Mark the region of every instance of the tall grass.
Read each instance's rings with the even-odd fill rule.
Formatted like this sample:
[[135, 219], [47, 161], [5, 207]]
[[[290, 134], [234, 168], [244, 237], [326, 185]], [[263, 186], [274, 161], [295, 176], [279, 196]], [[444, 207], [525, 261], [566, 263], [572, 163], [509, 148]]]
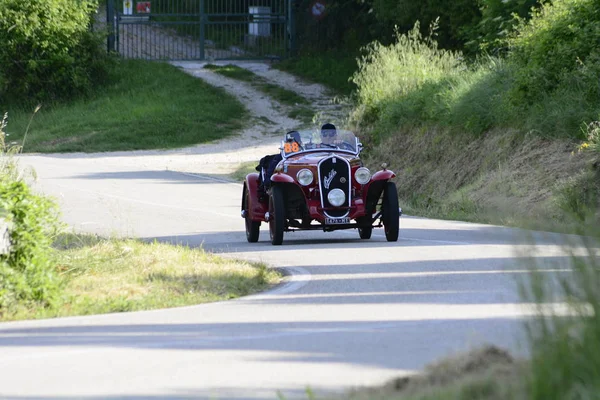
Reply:
[[[600, 243], [597, 239], [599, 233], [597, 226], [581, 232], [593, 236], [582, 236], [580, 241], [571, 243], [566, 248], [570, 255], [569, 262], [572, 272], [548, 278], [546, 274], [539, 273], [539, 268], [534, 266], [533, 280], [523, 286], [522, 291], [524, 298], [531, 300], [540, 306], [539, 316], [528, 326], [531, 349], [531, 378], [529, 384], [529, 398], [538, 400], [597, 399], [600, 392]], [[543, 307], [545, 303], [564, 299], [568, 305], [567, 310], [550, 312]]]
[[479, 135], [493, 128], [508, 128], [547, 137], [584, 139], [581, 130], [582, 125], [597, 120], [600, 113], [600, 104], [596, 100], [598, 60], [592, 57], [569, 72], [564, 72], [550, 90], [532, 100], [523, 96], [519, 88], [522, 83], [522, 67], [515, 61], [492, 57], [482, 57], [468, 65], [459, 53], [439, 49], [433, 35], [424, 38], [418, 31], [417, 27], [406, 34], [398, 34], [395, 43], [387, 47], [375, 42], [365, 48], [367, 54], [359, 62], [359, 69], [351, 78], [357, 86], [358, 105], [352, 115], [356, 125], [369, 127], [375, 133], [387, 135], [413, 127], [434, 126], [448, 129], [452, 132], [462, 132]]
[[422, 88], [426, 84], [435, 84], [456, 75], [464, 66], [458, 54], [448, 50], [439, 49], [433, 37], [435, 26], [432, 27], [429, 37], [423, 37], [419, 29], [419, 22], [413, 29], [406, 34], [396, 33], [396, 43], [386, 47], [375, 41], [366, 47], [367, 54], [358, 62], [359, 70], [352, 78], [353, 82], [358, 86], [357, 96], [360, 103], [368, 108], [375, 108], [390, 101], [410, 94]]

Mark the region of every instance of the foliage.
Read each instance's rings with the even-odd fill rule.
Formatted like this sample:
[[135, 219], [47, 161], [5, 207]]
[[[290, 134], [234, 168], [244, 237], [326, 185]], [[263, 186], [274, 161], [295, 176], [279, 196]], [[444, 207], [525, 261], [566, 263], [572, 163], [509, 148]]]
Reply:
[[57, 237], [54, 244], [56, 250], [55, 261], [64, 283], [62, 295], [53, 308], [21, 307], [0, 317], [5, 320], [58, 317], [166, 308], [226, 300], [262, 291], [279, 282], [281, 274], [262, 263], [252, 263], [220, 257], [197, 247], [131, 239], [104, 238], [92, 235], [65, 233]]
[[579, 151], [591, 151], [600, 152], [600, 121], [594, 121], [586, 125], [583, 131], [587, 139], [586, 141], [582, 143], [579, 147]]
[[285, 60], [274, 65], [274, 67], [282, 70], [287, 71], [304, 78], [324, 85], [343, 95], [349, 95], [356, 89], [356, 85], [349, 78], [356, 72], [357, 66], [356, 58], [360, 52], [339, 51], [315, 52], [307, 50], [297, 57]]
[[6, 122], [6, 115], [0, 126], [0, 135], [3, 146], [0, 153], [0, 204], [1, 216], [8, 227], [8, 237], [10, 244], [8, 251], [0, 255], [0, 315], [16, 305], [35, 303], [43, 306], [52, 305], [60, 291], [60, 281], [55, 272], [51, 259], [51, 246], [53, 238], [60, 228], [57, 205], [49, 198], [34, 193], [26, 183], [12, 156], [15, 150], [4, 145], [5, 141], [4, 129]]
[[95, 33], [90, 29], [91, 18], [97, 7], [97, 0], [1, 0], [0, 5], [0, 66], [0, 98], [9, 99], [15, 103], [25, 103], [34, 101], [67, 98], [88, 93], [96, 85], [107, 79], [107, 66], [109, 59], [102, 44], [103, 34]]
[[387, 105], [396, 101], [401, 101], [412, 94], [424, 89], [425, 85], [435, 85], [456, 75], [464, 66], [459, 54], [448, 50], [439, 49], [433, 37], [436, 28], [435, 24], [430, 28], [430, 36], [422, 37], [418, 22], [408, 34], [396, 33], [396, 42], [389, 46], [384, 46], [378, 42], [371, 43], [365, 49], [366, 54], [358, 62], [359, 69], [351, 79], [358, 86], [357, 95], [358, 101], [364, 109], [364, 114], [369, 122], [377, 119], [385, 110]]
[[[444, 0], [416, 1], [411, 0], [373, 0], [373, 11], [378, 21], [389, 29], [396, 26], [398, 31], [404, 33], [412, 29], [416, 21], [420, 21], [423, 29], [438, 19], [440, 27], [436, 39], [442, 48], [451, 49], [461, 49], [463, 42], [461, 35], [461, 30], [463, 26], [475, 24], [480, 18], [480, 12], [477, 0], [457, 0], [449, 2]], [[426, 34], [425, 30], [420, 33]]]
[[543, 6], [540, 10], [536, 11], [529, 22], [521, 21], [514, 36], [510, 38], [510, 61], [516, 65], [515, 83], [510, 95], [513, 101], [522, 104], [531, 104], [564, 87], [575, 87], [580, 88], [585, 101], [593, 103], [597, 101], [599, 95], [598, 80], [600, 73], [600, 55], [597, 44], [600, 40], [600, 16], [597, 0], [557, 0]]
[[325, 2], [325, 13], [319, 17], [315, 17], [312, 13], [313, 0], [300, 0], [292, 2], [294, 19], [293, 24], [295, 34], [297, 55], [311, 53], [309, 54], [322, 53], [332, 49], [340, 52], [349, 51], [355, 51], [362, 46], [376, 38], [384, 37], [384, 28], [376, 19], [372, 11], [371, 0], [334, 0]]
[[[524, 299], [534, 302], [538, 308], [537, 317], [528, 327], [531, 350], [531, 375], [528, 398], [536, 400], [583, 399], [596, 399], [600, 390], [600, 290], [600, 263], [597, 238], [599, 233], [597, 225], [591, 227], [580, 223], [580, 233], [585, 235], [576, 240], [572, 238], [565, 246], [569, 272], [553, 275], [534, 263], [532, 279], [522, 283], [522, 291]], [[565, 306], [559, 309], [555, 304], [560, 301]]]
[[507, 39], [520, 19], [524, 21], [529, 19], [533, 8], [539, 6], [541, 0], [479, 0], [479, 6], [481, 17], [477, 22], [471, 25], [467, 24], [459, 27], [465, 42], [465, 50], [472, 54], [480, 53], [482, 51], [495, 55], [505, 54], [507, 49]]
[[[25, 152], [84, 152], [176, 148], [216, 140], [233, 134], [242, 127], [247, 119], [247, 112], [239, 101], [220, 88], [216, 88], [168, 63], [139, 60], [120, 60], [110, 69], [115, 77], [112, 83], [96, 91], [93, 97], [53, 104], [42, 109], [32, 124]], [[29, 120], [30, 112], [15, 108], [11, 113], [11, 122], [8, 133], [13, 140], [21, 140]]]

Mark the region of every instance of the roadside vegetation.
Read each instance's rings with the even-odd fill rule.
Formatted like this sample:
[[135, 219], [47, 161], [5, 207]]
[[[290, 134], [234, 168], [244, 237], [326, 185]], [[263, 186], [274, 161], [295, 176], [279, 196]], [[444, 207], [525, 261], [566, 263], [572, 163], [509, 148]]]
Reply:
[[274, 84], [248, 70], [232, 64], [222, 65], [206, 64], [204, 68], [209, 69], [224, 76], [246, 82], [259, 91], [272, 98], [281, 104], [289, 107], [288, 117], [298, 119], [306, 123], [311, 121], [315, 113], [314, 109], [311, 109], [309, 100], [298, 94], [297, 93]]
[[0, 106], [3, 110], [0, 125], [0, 218], [8, 230], [2, 232], [9, 244], [0, 255], [0, 321], [153, 309], [196, 304], [233, 298], [264, 290], [280, 280], [279, 274], [263, 265], [225, 259], [187, 246], [143, 242], [131, 239], [113, 239], [66, 233], [66, 228], [60, 221], [58, 206], [53, 200], [35, 192], [28, 186], [36, 172], [20, 169], [16, 155], [25, 152], [89, 152], [121, 150], [175, 148], [220, 139], [242, 127], [248, 113], [239, 102], [221, 90], [205, 84], [168, 64], [120, 60], [105, 53], [102, 36], [88, 30], [89, 24], [98, 5], [96, 1], [51, 0], [46, 2], [8, 0], [0, 2], [0, 62], [7, 67], [0, 70]]
[[[166, 63], [131, 60], [117, 60], [110, 72], [113, 80], [96, 91], [94, 95], [66, 102], [44, 103], [31, 125], [24, 148], [24, 152], [96, 152], [109, 151], [177, 148], [221, 139], [232, 134], [244, 126], [247, 112], [237, 100], [220, 89], [211, 86]], [[23, 107], [10, 107], [9, 112], [10, 123], [7, 132], [11, 141], [21, 142], [25, 128], [30, 119], [31, 109]]]
[[133, 239], [109, 239], [88, 235], [64, 233], [55, 238], [50, 256], [51, 261], [50, 268], [60, 285], [60, 291], [50, 305], [41, 308], [39, 303], [17, 304], [0, 313], [0, 321], [72, 316], [146, 310], [193, 305], [231, 299], [266, 290], [280, 281], [280, 274], [264, 264], [228, 259], [206, 252], [201, 248], [191, 248], [185, 245], [174, 245], [155, 242], [149, 243]]
[[8, 226], [7, 235], [10, 245], [0, 256], [0, 321], [58, 317], [155, 309], [198, 304], [230, 299], [265, 290], [279, 282], [281, 275], [263, 264], [223, 258], [206, 252], [200, 248], [128, 239], [104, 238], [90, 235], [67, 233], [67, 228], [60, 221], [58, 206], [52, 199], [36, 193], [30, 187], [28, 182], [35, 177], [35, 171], [23, 171], [14, 156], [21, 152], [21, 146], [5, 145], [6, 115], [0, 124], [0, 218]]

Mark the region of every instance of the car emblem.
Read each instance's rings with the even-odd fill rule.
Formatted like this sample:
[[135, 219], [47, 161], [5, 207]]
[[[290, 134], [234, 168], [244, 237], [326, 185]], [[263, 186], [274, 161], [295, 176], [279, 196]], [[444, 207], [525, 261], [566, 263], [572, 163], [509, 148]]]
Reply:
[[346, 178], [342, 177], [341, 179], [340, 177], [340, 183], [346, 183]]
[[333, 170], [331, 170], [324, 180], [324, 185], [326, 189], [329, 189], [331, 183], [333, 179], [337, 173], [337, 171]]

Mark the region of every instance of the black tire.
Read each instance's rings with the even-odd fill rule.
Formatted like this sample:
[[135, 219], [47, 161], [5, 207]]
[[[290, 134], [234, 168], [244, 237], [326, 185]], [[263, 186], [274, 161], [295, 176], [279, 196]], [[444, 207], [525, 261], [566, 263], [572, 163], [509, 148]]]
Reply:
[[281, 245], [283, 240], [285, 217], [285, 208], [282, 188], [276, 185], [271, 187], [271, 194], [269, 198], [269, 226], [271, 242], [274, 245]]
[[372, 234], [372, 230], [373, 230], [372, 226], [367, 226], [363, 227], [359, 227], [358, 229], [359, 235], [361, 239], [370, 239]]
[[387, 182], [383, 192], [382, 210], [384, 230], [387, 241], [394, 242], [398, 240], [399, 232], [399, 214], [398, 197], [395, 183], [391, 182]]
[[243, 208], [246, 212], [245, 217], [245, 225], [247, 241], [251, 243], [257, 242], [259, 238], [261, 221], [251, 221], [250, 216], [248, 205], [249, 201], [248, 200], [249, 194], [248, 190], [245, 189], [244, 201]]

